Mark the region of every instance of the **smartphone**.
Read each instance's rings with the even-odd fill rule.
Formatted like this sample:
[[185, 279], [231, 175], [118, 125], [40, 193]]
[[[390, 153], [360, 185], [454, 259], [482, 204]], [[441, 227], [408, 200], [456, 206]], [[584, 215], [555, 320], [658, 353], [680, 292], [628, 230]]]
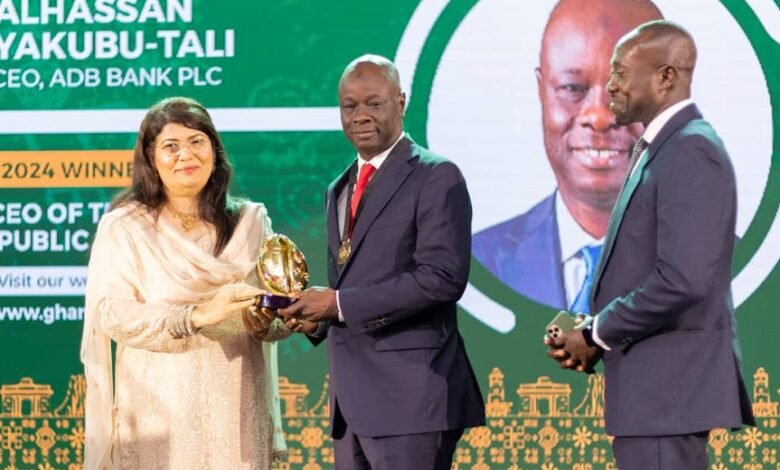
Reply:
[[560, 311], [546, 327], [546, 333], [551, 339], [555, 340], [564, 336], [565, 334], [574, 330], [577, 324], [573, 315], [565, 311]]

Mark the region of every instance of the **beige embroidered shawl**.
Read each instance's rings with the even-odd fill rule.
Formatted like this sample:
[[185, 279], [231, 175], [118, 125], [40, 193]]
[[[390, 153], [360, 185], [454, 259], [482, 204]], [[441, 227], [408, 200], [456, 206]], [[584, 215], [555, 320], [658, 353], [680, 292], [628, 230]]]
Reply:
[[[291, 334], [276, 319], [263, 343], [246, 333], [238, 315], [188, 338], [174, 339], [170, 333], [172, 306], [204, 303], [224, 284], [238, 282], [258, 282], [254, 269], [261, 240], [272, 234], [271, 224], [263, 204], [247, 203], [231, 240], [219, 257], [212, 256], [213, 245], [202, 246], [181, 236], [169, 218], [155, 217], [139, 205], [129, 204], [111, 211], [101, 219], [90, 256], [81, 355], [87, 381], [85, 470], [138, 466], [160, 468], [270, 468], [271, 459], [286, 450], [281, 427], [276, 346], [272, 341]], [[116, 385], [112, 379], [111, 338], [117, 342]]]

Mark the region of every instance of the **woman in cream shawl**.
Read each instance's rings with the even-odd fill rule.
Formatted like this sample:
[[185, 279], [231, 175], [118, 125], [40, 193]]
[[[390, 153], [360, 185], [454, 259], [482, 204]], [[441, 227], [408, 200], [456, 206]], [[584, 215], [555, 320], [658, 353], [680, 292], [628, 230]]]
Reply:
[[[279, 406], [275, 344], [271, 342], [291, 334], [280, 322], [252, 305], [260, 292], [255, 268], [261, 241], [272, 234], [271, 223], [263, 204], [236, 201], [226, 194], [231, 173], [222, 143], [204, 106], [188, 98], [169, 98], [154, 105], [145, 116], [135, 146], [133, 184], [113, 203], [113, 209], [101, 219], [90, 256], [81, 357], [87, 380], [85, 469], [270, 469], [273, 460], [285, 451]], [[111, 340], [116, 341], [116, 371], [112, 371]]]

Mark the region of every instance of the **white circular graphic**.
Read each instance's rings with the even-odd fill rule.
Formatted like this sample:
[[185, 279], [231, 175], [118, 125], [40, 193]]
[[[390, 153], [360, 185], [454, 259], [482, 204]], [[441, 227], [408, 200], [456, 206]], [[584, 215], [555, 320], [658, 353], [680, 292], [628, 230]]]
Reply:
[[[535, 71], [538, 65], [542, 33], [555, 1], [527, 3], [510, 0], [482, 0], [471, 9], [450, 38], [436, 70], [428, 105], [427, 142], [431, 149], [455, 161], [463, 171], [469, 185], [474, 209], [474, 233], [523, 213], [554, 191], [556, 183], [544, 150], [540, 106]], [[699, 55], [693, 86], [694, 100], [724, 141], [734, 163], [738, 188], [737, 235], [741, 236], [750, 224], [762, 199], [771, 163], [772, 131], [771, 108], [765, 78], [747, 37], [725, 7], [714, 1], [704, 16], [698, 4], [660, 0], [655, 2], [666, 18], [684, 25], [693, 35], [698, 45]], [[447, 0], [423, 0], [409, 23], [396, 55], [404, 89], [410, 90], [420, 52], [431, 28], [447, 4]], [[756, 256], [763, 256], [758, 264], [754, 258], [734, 281], [735, 303], [740, 304], [759, 286], [778, 259], [777, 249], [767, 250], [775, 231], [771, 230]], [[514, 328], [515, 316], [470, 286], [461, 304], [492, 304], [492, 319], [479, 318], [500, 332]]]
[[[511, 0], [483, 0], [476, 4], [452, 36], [437, 68], [430, 99], [427, 132], [428, 147], [456, 162], [465, 174], [473, 199], [475, 232], [524, 212], [552, 192], [556, 185], [544, 150], [541, 122], [541, 112], [534, 69], [538, 66], [542, 32], [554, 2], [518, 2]], [[703, 16], [700, 4], [661, 0], [655, 2], [666, 18], [683, 24], [697, 40], [699, 57], [693, 85], [694, 100], [724, 141], [734, 164], [738, 185], [739, 202], [737, 234], [741, 236], [749, 225], [762, 198], [768, 175], [772, 145], [772, 121], [770, 101], [764, 75], [746, 36], [725, 8], [715, 1]]]

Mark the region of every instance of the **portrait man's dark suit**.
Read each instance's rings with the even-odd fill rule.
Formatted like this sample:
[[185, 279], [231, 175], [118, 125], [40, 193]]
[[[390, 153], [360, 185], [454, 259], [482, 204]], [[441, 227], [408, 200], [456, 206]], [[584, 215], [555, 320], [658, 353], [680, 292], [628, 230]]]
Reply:
[[604, 354], [606, 384], [605, 397], [607, 433], [618, 436], [650, 436], [689, 434], [721, 427], [736, 428], [744, 424], [754, 424], [749, 400], [742, 377], [730, 283], [736, 209], [736, 192], [734, 170], [722, 142], [694, 105], [687, 105], [669, 120], [652, 142], [626, 186], [617, 204], [592, 293], [592, 302], [598, 337], [610, 347]]
[[519, 293], [539, 303], [559, 309], [567, 309], [563, 278], [560, 241], [555, 211], [555, 193], [540, 202], [526, 213], [486, 229], [474, 235], [472, 248], [474, 257], [499, 280]]
[[373, 187], [360, 211], [352, 238], [352, 255], [342, 268], [337, 262], [340, 240], [337, 203], [349, 180], [350, 168], [331, 184], [327, 192], [328, 268], [329, 286], [339, 291], [340, 308], [345, 312], [346, 322], [331, 322], [327, 334], [333, 409], [337, 408], [358, 435], [385, 436], [457, 429], [485, 424], [483, 400], [457, 328], [456, 303], [465, 288], [469, 271], [471, 206], [465, 182], [455, 165], [404, 138], [395, 147], [374, 178]]

